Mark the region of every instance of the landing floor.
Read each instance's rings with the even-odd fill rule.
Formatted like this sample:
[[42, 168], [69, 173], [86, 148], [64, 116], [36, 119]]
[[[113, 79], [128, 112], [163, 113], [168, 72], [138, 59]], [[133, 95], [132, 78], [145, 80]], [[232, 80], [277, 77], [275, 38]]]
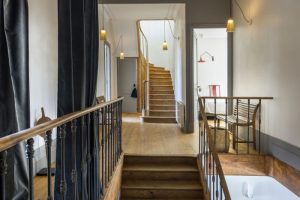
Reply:
[[198, 152], [198, 136], [199, 134], [196, 128], [193, 134], [188, 134], [182, 133], [180, 129], [177, 124], [168, 124], [146, 123], [140, 123], [140, 114], [129, 114], [125, 113], [127, 114], [123, 114], [123, 149], [124, 153], [129, 154], [156, 155], [196, 155]]

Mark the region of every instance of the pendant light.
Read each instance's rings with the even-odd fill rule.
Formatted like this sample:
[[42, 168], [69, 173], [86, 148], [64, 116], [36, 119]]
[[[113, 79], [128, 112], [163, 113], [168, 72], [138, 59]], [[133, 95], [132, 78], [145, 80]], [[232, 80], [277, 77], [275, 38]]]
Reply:
[[[234, 19], [233, 21], [232, 14], [232, 9], [233, 3], [232, 5], [232, 0], [231, 0], [230, 11], [230, 17], [227, 22], [227, 32], [231, 33], [234, 32], [235, 28]], [[244, 20], [250, 25], [252, 24], [252, 19], [248, 19], [245, 15], [243, 10], [242, 9], [240, 5], [237, 1], [238, 0], [233, 0], [234, 2], [237, 6], [242, 14]]]
[[166, 39], [165, 25], [165, 19], [164, 22], [164, 36], [163, 49], [164, 51], [168, 50], [168, 45]]
[[100, 40], [105, 41], [106, 41], [106, 31], [104, 27], [105, 19], [104, 20], [105, 15], [104, 11], [105, 13], [104, 6], [104, 0], [102, 2], [102, 27], [100, 31]]
[[123, 60], [124, 60], [125, 56], [123, 49], [123, 36], [122, 34], [120, 40], [121, 38], [121, 46], [120, 59]]

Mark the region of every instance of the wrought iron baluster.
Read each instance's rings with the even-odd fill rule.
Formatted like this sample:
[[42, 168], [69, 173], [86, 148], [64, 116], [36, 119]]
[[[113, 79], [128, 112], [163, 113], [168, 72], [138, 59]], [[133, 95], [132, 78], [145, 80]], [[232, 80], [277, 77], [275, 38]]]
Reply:
[[[261, 110], [262, 106], [261, 101], [263, 100], [259, 99], [259, 121], [258, 119], [259, 123], [259, 133], [258, 131], [259, 135], [258, 139], [259, 141], [258, 140], [259, 145], [258, 143], [259, 154], [261, 154]], [[254, 133], [254, 147], [256, 150], [256, 138]], [[253, 132], [256, 133], [256, 132], [255, 128]]]
[[120, 117], [119, 115], [120, 119], [120, 130], [119, 128], [120, 134], [120, 156], [123, 151], [122, 146], [122, 99], [120, 102], [120, 109], [119, 107]]
[[216, 145], [216, 124], [217, 112], [216, 114], [217, 110], [216, 112], [217, 107], [217, 105], [216, 107], [217, 101], [215, 97], [214, 100], [214, 148]]
[[115, 127], [116, 129], [115, 124], [116, 121], [115, 120], [115, 115], [116, 103], [114, 103], [113, 106], [113, 171], [115, 170], [116, 162], [116, 142]]
[[[80, 134], [81, 142], [81, 156], [82, 154], [81, 161], [81, 177], [82, 177], [86, 176], [84, 175], [84, 171], [86, 164], [85, 162], [86, 158], [86, 154], [85, 156], [83, 149], [84, 151], [83, 147], [86, 145], [84, 144], [85, 138], [85, 116], [82, 116], [81, 119], [81, 136]], [[84, 191], [85, 186], [84, 181], [81, 181], [81, 191]], [[84, 192], [81, 192], [81, 199], [85, 199]]]
[[51, 200], [53, 199], [52, 192], [52, 183], [51, 176], [52, 178], [51, 165], [51, 155], [52, 139], [52, 131], [48, 131], [47, 133], [46, 131], [46, 135], [44, 139], [45, 141], [46, 152], [47, 160], [47, 183], [48, 191], [47, 200]]
[[76, 200], [77, 198], [77, 193], [76, 189], [77, 185], [77, 176], [76, 163], [77, 157], [76, 159], [77, 144], [76, 146], [77, 138], [76, 140], [77, 134], [77, 121], [76, 119], [71, 122], [71, 126], [72, 142], [72, 166], [71, 179], [73, 187], [73, 199]]
[[106, 181], [105, 182], [107, 187], [108, 181], [108, 163], [109, 165], [108, 156], [108, 151], [109, 147], [108, 140], [109, 136], [108, 138], [109, 132], [109, 114], [108, 116], [109, 109], [109, 105], [105, 107], [105, 122], [106, 120], [105, 127], [106, 131], [105, 132], [105, 177]]
[[5, 180], [7, 172], [7, 151], [2, 151], [4, 152], [0, 152], [0, 180], [1, 178], [0, 184], [0, 188], [2, 192], [1, 192], [0, 196], [0, 200], [6, 200], [6, 189]]
[[87, 187], [88, 195], [90, 198], [92, 194], [91, 181], [91, 150], [91, 138], [90, 140], [91, 134], [91, 116], [89, 112], [87, 115], [87, 136], [86, 134], [87, 142], [87, 173]]
[[228, 143], [228, 100], [226, 97], [225, 102], [225, 147], [227, 150], [227, 145], [231, 145], [229, 144]]
[[249, 144], [250, 145], [249, 141], [250, 143], [250, 134], [249, 136], [250, 132], [250, 125], [249, 127], [250, 121], [250, 99], [248, 99], [247, 115], [247, 143], [248, 141], [247, 146], [247, 154], [249, 154], [250, 148]]
[[66, 124], [65, 124], [61, 126], [59, 130], [59, 136], [61, 148], [61, 166], [61, 174], [60, 187], [61, 199], [63, 199], [64, 200], [65, 198], [67, 187], [65, 179], [65, 144], [66, 128]]
[[109, 131], [110, 135], [110, 152], [109, 156], [110, 160], [110, 170], [109, 177], [113, 176], [112, 175], [113, 164], [112, 160], [113, 162], [112, 158], [113, 152], [112, 153], [113, 145], [113, 137], [112, 139], [113, 135], [113, 104], [111, 104], [110, 107], [110, 133]]
[[29, 175], [29, 199], [32, 200], [34, 199], [33, 181], [33, 164], [34, 150], [33, 143], [34, 145], [34, 140], [35, 139], [31, 138], [27, 140], [26, 145], [26, 158], [28, 159]]
[[100, 147], [101, 151], [101, 160], [100, 158], [101, 164], [101, 181], [102, 189], [101, 193], [103, 196], [104, 192], [105, 185], [104, 170], [104, 158], [105, 160], [104, 153], [104, 146], [105, 142], [104, 138], [105, 132], [104, 125], [105, 121], [104, 118], [105, 120], [104, 113], [104, 108], [101, 108], [101, 149]]
[[239, 99], [237, 99], [236, 102], [237, 106], [236, 107], [236, 111], [237, 115], [236, 120], [236, 127], [233, 128], [236, 128], [236, 154], [239, 154], [239, 146], [238, 148], [239, 144], [239, 130], [238, 126], [239, 122]]
[[215, 165], [214, 158], [212, 158], [212, 171], [213, 169], [212, 176], [212, 188], [213, 186], [212, 192], [213, 200], [215, 199], [215, 195], [214, 195], [216, 187], [215, 189]]

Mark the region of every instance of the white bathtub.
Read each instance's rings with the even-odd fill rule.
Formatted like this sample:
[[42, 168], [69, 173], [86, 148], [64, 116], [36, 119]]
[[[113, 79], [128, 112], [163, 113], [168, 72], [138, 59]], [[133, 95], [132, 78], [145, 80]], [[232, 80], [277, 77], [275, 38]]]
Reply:
[[[232, 200], [247, 200], [251, 199], [252, 200], [299, 200], [300, 198], [280, 183], [275, 179], [271, 177], [265, 176], [225, 176], [226, 180]], [[252, 197], [248, 198], [247, 195]]]

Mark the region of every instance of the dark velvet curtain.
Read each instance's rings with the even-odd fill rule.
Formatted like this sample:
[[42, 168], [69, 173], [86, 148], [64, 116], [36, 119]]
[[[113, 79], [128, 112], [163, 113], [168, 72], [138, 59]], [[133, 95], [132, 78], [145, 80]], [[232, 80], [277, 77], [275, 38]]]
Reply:
[[[0, 0], [0, 137], [6, 136], [29, 127], [30, 123], [29, 103], [29, 85], [28, 62], [28, 9], [27, 0]], [[27, 162], [25, 156], [25, 147], [23, 142], [18, 145], [9, 149], [7, 157], [8, 171], [6, 177], [6, 198], [10, 200], [21, 199], [28, 199], [28, 177]]]
[[[58, 0], [58, 31], [59, 29], [58, 50], [59, 55], [58, 62], [59, 69], [58, 80], [58, 117], [94, 105], [96, 101], [96, 88], [98, 65], [98, 7], [97, 0]], [[66, 129], [67, 131], [65, 142], [66, 155], [64, 159], [66, 164], [65, 176], [67, 187], [65, 199], [78, 199], [82, 200], [89, 199], [99, 199], [100, 195], [99, 166], [99, 143], [96, 118], [93, 114], [84, 118], [84, 125], [81, 120], [77, 120], [76, 147], [76, 155], [72, 154], [72, 146], [74, 145], [69, 124]], [[61, 167], [61, 158], [60, 154], [61, 150], [60, 146], [61, 142], [60, 138], [58, 137], [56, 160], [55, 195], [55, 199], [62, 199], [62, 195], [60, 191]], [[72, 173], [76, 168], [76, 181], [72, 183]], [[76, 167], [71, 163], [76, 159]], [[90, 126], [87, 125], [90, 121]]]

